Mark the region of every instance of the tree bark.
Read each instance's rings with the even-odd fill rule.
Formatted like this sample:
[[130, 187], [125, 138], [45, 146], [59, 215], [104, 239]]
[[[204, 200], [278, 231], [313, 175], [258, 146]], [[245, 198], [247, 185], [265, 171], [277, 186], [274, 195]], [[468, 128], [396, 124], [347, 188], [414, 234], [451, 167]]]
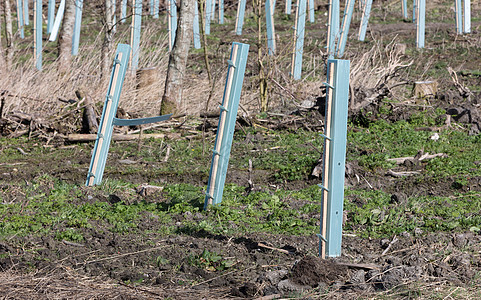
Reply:
[[[0, 70], [4, 69], [5, 65], [5, 59], [4, 50], [2, 44], [1, 37], [0, 39]], [[0, 33], [1, 31], [1, 21], [0, 23]]]
[[66, 73], [70, 67], [72, 59], [72, 43], [73, 33], [75, 18], [75, 0], [66, 0], [65, 7], [65, 12], [62, 25], [60, 30], [58, 42], [58, 69], [59, 73]]
[[191, 41], [193, 34], [193, 24], [195, 0], [180, 0], [180, 9], [176, 35], [173, 47], [169, 57], [169, 61], [165, 86], [164, 93], [162, 97], [161, 104], [160, 114], [178, 113], [182, 103], [182, 85], [186, 70], [186, 65]]
[[14, 52], [13, 33], [12, 20], [11, 5], [10, 0], [5, 0], [4, 3], [4, 7], [5, 29], [6, 51], [6, 64], [7, 68], [10, 68], [12, 64], [13, 56]]
[[104, 39], [102, 46], [102, 62], [101, 77], [108, 76], [109, 72], [110, 64], [111, 61], [110, 56], [110, 51], [111, 51], [114, 32], [113, 15], [114, 17], [114, 8], [112, 0], [105, 0], [105, 14], [104, 18], [105, 22], [104, 28], [105, 32]]

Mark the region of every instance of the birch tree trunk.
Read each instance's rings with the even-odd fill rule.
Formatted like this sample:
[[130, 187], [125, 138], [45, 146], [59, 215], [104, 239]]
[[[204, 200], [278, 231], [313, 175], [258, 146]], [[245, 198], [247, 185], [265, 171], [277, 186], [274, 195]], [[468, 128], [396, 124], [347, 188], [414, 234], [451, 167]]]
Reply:
[[193, 24], [195, 0], [177, 0], [181, 2], [176, 35], [173, 47], [169, 57], [169, 60], [164, 92], [161, 102], [160, 114], [177, 113], [181, 107], [182, 101], [182, 85], [186, 70], [186, 66], [190, 45], [193, 35]]
[[104, 40], [102, 46], [102, 63], [101, 76], [103, 77], [109, 75], [109, 69], [111, 60], [109, 55], [111, 51], [114, 32], [113, 15], [114, 17], [114, 7], [112, 1], [114, 0], [105, 0], [105, 25], [104, 31], [105, 29]]
[[65, 11], [62, 25], [60, 31], [58, 41], [58, 69], [59, 73], [66, 73], [70, 67], [72, 59], [72, 45], [73, 33], [75, 18], [75, 0], [66, 0], [65, 7]]
[[6, 51], [6, 64], [7, 68], [10, 68], [12, 64], [13, 56], [14, 52], [13, 33], [12, 21], [11, 6], [10, 0], [5, 0], [4, 3], [4, 9], [5, 29]]

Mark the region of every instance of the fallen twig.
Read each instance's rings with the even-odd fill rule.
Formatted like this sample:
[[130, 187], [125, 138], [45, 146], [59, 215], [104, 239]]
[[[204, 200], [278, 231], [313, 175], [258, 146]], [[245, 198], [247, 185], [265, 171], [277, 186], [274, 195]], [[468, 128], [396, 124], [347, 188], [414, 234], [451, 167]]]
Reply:
[[426, 154], [422, 154], [418, 159], [417, 156], [419, 155], [407, 157], [392, 158], [386, 159], [389, 161], [394, 162], [397, 164], [401, 164], [408, 160], [416, 160], [420, 161], [424, 160], [431, 159], [438, 157], [447, 157], [447, 154], [445, 153], [438, 153], [434, 154], [424, 153]]
[[[95, 141], [97, 138], [97, 134], [70, 134], [66, 137], [69, 142], [86, 142]], [[182, 134], [178, 133], [169, 133], [167, 134], [142, 134], [141, 138], [144, 139], [154, 138], [159, 139], [167, 138], [172, 139], [180, 138]], [[114, 134], [112, 136], [112, 140], [117, 141], [131, 141], [139, 139], [139, 135]]]
[[290, 254], [293, 253], [287, 250], [274, 247], [268, 246], [262, 243], [257, 243], [258, 247], [264, 248], [280, 252], [286, 254]]
[[386, 249], [382, 252], [382, 256], [386, 255], [386, 254], [391, 248], [398, 240], [397, 236], [394, 236], [393, 240], [390, 242]]
[[66, 240], [62, 240], [63, 243], [70, 246], [83, 247], [85, 247], [85, 245], [73, 242], [71, 242]]
[[399, 178], [399, 177], [408, 176], [416, 175], [420, 174], [420, 172], [414, 171], [406, 171], [396, 172], [392, 170], [388, 170], [386, 174], [391, 176]]
[[76, 263], [76, 265], [89, 264], [91, 263], [103, 261], [110, 260], [131, 255], [147, 252], [152, 251], [159, 250], [168, 246], [164, 245], [163, 246], [152, 248], [142, 250], [138, 251], [121, 254], [94, 260], [90, 260], [90, 261]]

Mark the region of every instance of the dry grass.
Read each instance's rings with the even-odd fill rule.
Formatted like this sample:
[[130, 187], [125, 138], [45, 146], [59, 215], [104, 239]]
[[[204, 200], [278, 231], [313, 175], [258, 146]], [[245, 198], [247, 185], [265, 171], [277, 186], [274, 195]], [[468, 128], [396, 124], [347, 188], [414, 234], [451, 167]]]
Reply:
[[232, 299], [229, 288], [196, 290], [180, 288], [172, 289], [169, 288], [138, 286], [134, 284], [116, 283], [112, 281], [106, 281], [102, 278], [91, 278], [79, 275], [70, 269], [64, 268], [59, 268], [53, 273], [43, 275], [37, 274], [20, 274], [12, 271], [0, 272], [0, 299], [26, 299], [30, 300], [43, 299], [55, 300], [60, 299], [75, 299], [79, 300], [88, 299], [168, 299], [199, 299], [205, 298], [214, 299]]

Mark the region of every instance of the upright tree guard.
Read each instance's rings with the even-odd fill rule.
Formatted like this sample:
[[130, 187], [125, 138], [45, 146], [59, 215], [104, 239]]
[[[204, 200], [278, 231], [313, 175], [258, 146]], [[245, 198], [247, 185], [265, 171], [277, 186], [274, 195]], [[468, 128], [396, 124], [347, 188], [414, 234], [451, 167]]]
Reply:
[[417, 48], [424, 48], [425, 46], [425, 0], [418, 0], [418, 5], [416, 10], [417, 14], [417, 23], [416, 21], [417, 33], [416, 44]]
[[341, 255], [342, 230], [343, 212], [344, 188], [345, 165], [347, 130], [350, 62], [346, 60], [329, 59], [327, 63], [328, 67], [327, 75], [328, 75], [326, 104], [325, 127], [324, 142], [324, 165], [322, 190], [322, 203], [319, 251], [322, 258], [329, 257], [336, 257]]
[[47, 25], [47, 34], [50, 34], [52, 29], [55, 16], [55, 0], [48, 0], [48, 6]]
[[359, 40], [364, 42], [367, 29], [367, 27], [369, 20], [372, 3], [372, 0], [367, 0], [365, 5], [364, 8], [361, 23], [359, 34]]
[[408, 18], [407, 9], [407, 0], [401, 0], [401, 5], [403, 17], [406, 20]]
[[286, 0], [285, 7], [285, 14], [290, 15], [292, 10], [292, 0]]
[[169, 0], [168, 13], [169, 11], [169, 24], [168, 22], [169, 28], [169, 51], [171, 51], [173, 47], [175, 39], [177, 27], [177, 11], [176, 0]]
[[22, 0], [17, 0], [17, 25], [20, 31], [20, 38], [24, 39], [24, 28], [23, 11], [23, 7]]
[[199, 14], [198, 3], [196, 0], [194, 5], [195, 9], [194, 11], [193, 28], [193, 35], [194, 47], [195, 49], [199, 49], [201, 48], [200, 35], [199, 18]]
[[335, 53], [336, 40], [339, 36], [339, 24], [340, 14], [339, 10], [340, 10], [339, 0], [329, 0], [329, 6], [328, 23], [327, 40], [327, 44], [328, 54], [329, 58], [333, 58]]
[[125, 23], [126, 22], [127, 6], [127, 0], [121, 0], [121, 23]]
[[343, 18], [340, 35], [337, 52], [337, 55], [339, 58], [343, 56], [344, 53], [347, 40], [349, 29], [355, 3], [355, 0], [347, 0], [347, 1], [344, 13]]
[[154, 19], [158, 19], [159, 17], [159, 0], [154, 0], [154, 13], [153, 17]]
[[224, 24], [224, 0], [219, 0], [219, 24]]
[[23, 0], [23, 5], [24, 21], [24, 25], [29, 25], [29, 0]]
[[315, 21], [314, 3], [314, 0], [308, 0], [308, 4], [309, 10], [308, 8], [309, 14], [309, 21], [310, 23], [314, 23]]
[[130, 65], [133, 73], [138, 69], [139, 56], [140, 48], [139, 49], [141, 30], [142, 6], [142, 0], [133, 0], [133, 15], [132, 19], [131, 38], [131, 56]]
[[212, 1], [214, 0], [205, 0], [205, 19], [204, 24], [205, 22], [204, 29], [204, 33], [207, 35], [211, 34], [210, 33], [210, 24], [212, 17], [213, 12], [212, 11]]
[[276, 51], [275, 31], [273, 13], [273, 9], [271, 0], [266, 0], [265, 4], [266, 22], [267, 38], [268, 50], [268, 54], [270, 55], [274, 55]]
[[81, 27], [82, 18], [83, 4], [83, 0], [75, 0], [76, 5], [75, 6], [75, 19], [73, 35], [72, 46], [72, 55], [78, 55], [79, 44]]
[[235, 27], [236, 29], [236, 34], [238, 35], [242, 35], [242, 31], [244, 18], [246, 5], [246, 0], [238, 0], [238, 7], [237, 11]]
[[61, 22], [63, 18], [65, 10], [65, 1], [67, 0], [61, 0], [55, 19], [54, 24], [53, 24], [49, 39], [49, 41], [55, 41], [57, 38]]
[[302, 63], [303, 47], [305, 30], [306, 8], [306, 0], [297, 0], [296, 14], [296, 18], [294, 31], [295, 47], [293, 51], [292, 57], [291, 70], [291, 74], [295, 80], [299, 80], [301, 77], [302, 67]]
[[149, 3], [149, 11], [151, 16], [155, 15], [154, 14], [154, 0], [150, 0]]
[[217, 0], [211, 0], [211, 14], [210, 21], [213, 21], [215, 19], [216, 1]]
[[249, 45], [240, 43], [233, 43], [229, 64], [226, 82], [219, 120], [217, 134], [212, 158], [210, 174], [205, 200], [204, 209], [206, 209], [209, 205], [221, 203], [229, 159], [238, 108], [243, 82], [248, 53]]
[[463, 0], [464, 13], [463, 16], [463, 32], [466, 33], [470, 33], [471, 31], [471, 5], [470, 1], [472, 0]]
[[38, 70], [42, 70], [42, 0], [35, 0], [34, 5], [34, 51], [35, 65]]

